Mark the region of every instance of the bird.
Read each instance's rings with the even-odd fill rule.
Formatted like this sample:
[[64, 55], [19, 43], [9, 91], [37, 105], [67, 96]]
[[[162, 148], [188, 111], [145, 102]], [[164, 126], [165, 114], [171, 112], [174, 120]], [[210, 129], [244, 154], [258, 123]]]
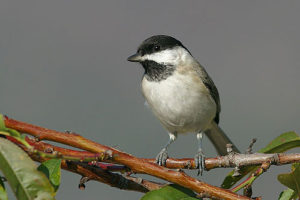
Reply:
[[[146, 102], [169, 134], [169, 140], [156, 157], [156, 163], [164, 167], [168, 158], [168, 148], [177, 138], [178, 134], [195, 133], [198, 143], [198, 150], [194, 158], [195, 162], [195, 166], [198, 170], [198, 174], [202, 174], [205, 169], [205, 157], [202, 146], [203, 133], [205, 133], [214, 145], [217, 151], [221, 156], [227, 153], [225, 145], [229, 143], [233, 144], [223, 131], [218, 125], [221, 111], [220, 99], [218, 91], [214, 83], [202, 65], [194, 58], [189, 50], [178, 40], [173, 37], [166, 35], [154, 35], [143, 41], [138, 47], [137, 52], [133, 55], [127, 58], [128, 61], [140, 63], [144, 69], [144, 73], [141, 83], [141, 89]], [[233, 149], [237, 152], [239, 152], [234, 144]]]

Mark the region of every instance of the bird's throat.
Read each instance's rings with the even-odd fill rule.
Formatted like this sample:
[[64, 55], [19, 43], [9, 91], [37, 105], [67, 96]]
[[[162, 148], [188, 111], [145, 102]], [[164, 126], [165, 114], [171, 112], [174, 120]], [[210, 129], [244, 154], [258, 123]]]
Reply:
[[170, 75], [172, 75], [175, 69], [175, 67], [173, 66], [157, 63], [158, 62], [152, 61], [147, 60], [141, 63], [142, 65], [145, 70], [145, 76], [148, 81], [156, 81], [156, 82], [167, 79]]

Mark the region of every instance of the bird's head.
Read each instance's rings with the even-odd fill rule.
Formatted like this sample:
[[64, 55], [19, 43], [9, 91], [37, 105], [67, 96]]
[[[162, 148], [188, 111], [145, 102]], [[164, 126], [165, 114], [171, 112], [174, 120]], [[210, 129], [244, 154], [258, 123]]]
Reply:
[[[155, 35], [143, 41], [141, 45], [138, 48], [137, 53], [127, 58], [129, 59], [126, 60], [133, 62], [139, 62], [145, 67], [145, 63], [150, 62], [154, 62], [160, 65], [176, 66], [182, 62], [185, 62], [185, 59], [192, 56], [189, 52], [183, 45], [180, 41], [170, 36], [164, 35]], [[147, 63], [146, 67], [148, 67]]]

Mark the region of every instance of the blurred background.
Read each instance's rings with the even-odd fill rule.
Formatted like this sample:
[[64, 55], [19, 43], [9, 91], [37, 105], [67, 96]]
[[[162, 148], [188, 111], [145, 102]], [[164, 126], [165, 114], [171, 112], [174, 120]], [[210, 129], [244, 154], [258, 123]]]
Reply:
[[[220, 94], [222, 108], [220, 125], [242, 151], [246, 150], [252, 138], [258, 138], [253, 150], [259, 150], [281, 133], [292, 130], [300, 132], [299, 114], [300, 110], [299, 76], [300, 72], [300, 25], [300, 2], [295, 0], [282, 1], [278, 0], [258, 0], [246, 1], [234, 0], [220, 1], [216, 0], [186, 1], [175, 0], [153, 1], [126, 0], [122, 1], [69, 0], [29, 0], [25, 1], [11, 0], [0, 0], [0, 112], [16, 119], [60, 131], [69, 130], [79, 133], [85, 137], [105, 145], [113, 146], [139, 157], [154, 158], [168, 139], [167, 133], [144, 104], [144, 100], [140, 91], [140, 83], [143, 73], [142, 67], [137, 64], [126, 61], [127, 57], [135, 52], [139, 44], [145, 39], [154, 34], [167, 34], [175, 37], [183, 43], [207, 70], [217, 86]], [[63, 172], [61, 185], [56, 199], [138, 199], [144, 194], [116, 189], [97, 182], [88, 182], [84, 191], [78, 190], [80, 176], [67, 172]], [[272, 166], [269, 171], [259, 178], [255, 183], [253, 189], [254, 197], [263, 195], [264, 199], [275, 199], [285, 187], [277, 181], [277, 174], [289, 171], [290, 166]], [[197, 147], [194, 134], [179, 137], [169, 150], [170, 157], [194, 157]], [[217, 169], [205, 173], [199, 179], [214, 185], [220, 185], [225, 176], [231, 169]], [[208, 140], [204, 137], [204, 150], [207, 156], [215, 156], [216, 152]], [[191, 172], [192, 176], [196, 177], [196, 172]]]

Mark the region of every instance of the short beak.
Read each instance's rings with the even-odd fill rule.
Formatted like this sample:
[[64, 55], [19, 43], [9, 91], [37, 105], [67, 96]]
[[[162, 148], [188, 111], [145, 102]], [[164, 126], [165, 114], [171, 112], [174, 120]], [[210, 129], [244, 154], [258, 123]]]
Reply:
[[142, 61], [142, 58], [140, 54], [138, 53], [135, 54], [127, 58], [128, 61], [133, 62], [138, 62]]

